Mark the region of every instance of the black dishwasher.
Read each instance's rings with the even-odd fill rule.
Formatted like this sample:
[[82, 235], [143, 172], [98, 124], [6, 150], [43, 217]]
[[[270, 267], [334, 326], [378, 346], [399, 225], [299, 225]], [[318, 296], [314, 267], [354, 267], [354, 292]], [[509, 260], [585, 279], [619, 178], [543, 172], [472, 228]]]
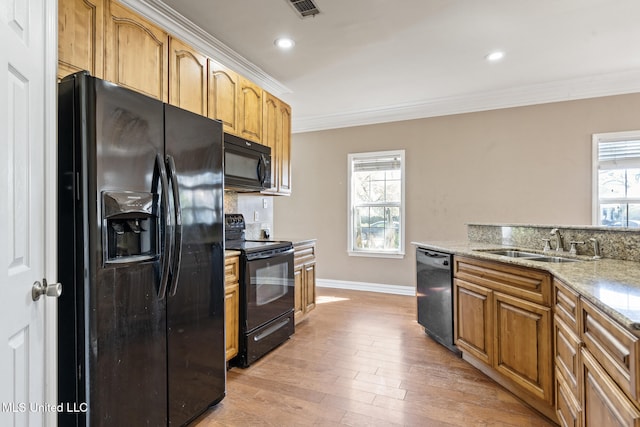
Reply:
[[418, 323], [424, 326], [426, 333], [435, 340], [459, 356], [461, 355], [460, 350], [455, 346], [453, 338], [453, 298], [452, 294], [453, 280], [451, 267], [453, 262], [453, 255], [418, 247], [416, 251], [417, 281], [417, 307]]

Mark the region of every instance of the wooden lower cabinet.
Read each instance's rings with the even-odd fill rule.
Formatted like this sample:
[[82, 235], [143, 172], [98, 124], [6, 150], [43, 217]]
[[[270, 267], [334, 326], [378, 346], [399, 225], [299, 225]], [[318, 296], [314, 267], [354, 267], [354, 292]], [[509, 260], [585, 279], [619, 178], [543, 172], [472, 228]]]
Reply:
[[495, 335], [494, 344], [495, 351], [494, 368], [501, 374], [527, 391], [532, 395], [552, 405], [553, 401], [553, 362], [551, 325], [551, 308], [547, 307], [511, 296], [496, 292], [494, 296]]
[[456, 310], [454, 337], [457, 346], [462, 350], [471, 354], [488, 365], [493, 365], [493, 319], [491, 315], [491, 309], [492, 291], [486, 287], [480, 286], [458, 279], [454, 279], [454, 303]]
[[295, 323], [297, 324], [306, 318], [310, 311], [315, 310], [316, 288], [316, 276], [315, 241], [306, 241], [302, 242], [294, 242], [294, 294], [295, 298], [294, 305], [294, 311]]
[[638, 338], [622, 327], [609, 316], [558, 279], [554, 279], [554, 328], [556, 384], [556, 413], [561, 426], [607, 427], [624, 426], [640, 427], [640, 402], [635, 398], [639, 379], [638, 370]]
[[582, 349], [582, 385], [584, 392], [583, 404], [584, 422], [584, 427], [623, 427], [640, 426], [640, 412], [625, 395], [593, 356], [586, 349]]
[[226, 347], [226, 360], [228, 361], [237, 355], [239, 346], [239, 255], [231, 256], [225, 258], [225, 325]]
[[574, 389], [568, 384], [559, 370], [556, 370], [556, 410], [560, 427], [578, 427], [582, 426], [582, 415], [581, 404], [575, 397]]
[[454, 261], [454, 340], [466, 359], [551, 419], [555, 417], [554, 398], [553, 346], [551, 300], [551, 276], [543, 271], [491, 261], [455, 256]]

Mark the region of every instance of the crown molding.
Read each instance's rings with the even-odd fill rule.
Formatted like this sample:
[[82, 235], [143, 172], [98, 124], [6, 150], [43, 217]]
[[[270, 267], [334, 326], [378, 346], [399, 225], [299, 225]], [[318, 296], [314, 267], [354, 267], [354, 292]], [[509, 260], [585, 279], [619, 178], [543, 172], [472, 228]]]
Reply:
[[640, 92], [640, 69], [596, 75], [496, 90], [491, 90], [455, 96], [387, 106], [379, 108], [349, 111], [324, 115], [301, 117], [293, 117], [292, 132], [297, 133], [367, 125], [449, 115], [558, 102], [625, 94]]
[[[440, 116], [575, 100], [640, 92], [640, 69], [587, 76], [502, 89], [484, 91], [460, 95], [380, 107], [314, 116], [298, 116], [293, 110], [292, 123], [292, 133], [298, 133], [375, 124]], [[274, 95], [279, 97], [292, 91], [257, 66], [199, 27], [160, 0], [118, 0], [122, 3], [203, 53], [252, 81]]]
[[292, 91], [270, 75], [189, 20], [169, 6], [160, 0], [118, 0], [123, 4], [159, 26], [169, 33], [179, 38], [190, 45], [195, 49], [245, 77], [277, 97], [281, 96]]

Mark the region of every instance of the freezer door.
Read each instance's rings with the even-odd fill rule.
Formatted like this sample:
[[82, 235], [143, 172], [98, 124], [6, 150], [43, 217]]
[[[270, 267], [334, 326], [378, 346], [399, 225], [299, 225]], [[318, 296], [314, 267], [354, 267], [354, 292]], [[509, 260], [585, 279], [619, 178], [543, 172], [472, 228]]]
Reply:
[[158, 195], [152, 194], [153, 180], [157, 174], [156, 155], [163, 150], [163, 106], [160, 102], [84, 74], [78, 74], [62, 82], [59, 89], [59, 177], [61, 181], [59, 193], [59, 279], [65, 283], [65, 291], [59, 301], [59, 402], [81, 408], [88, 408], [88, 412], [59, 412], [59, 425], [167, 425], [166, 364], [166, 321], [165, 300], [158, 296], [161, 243], [157, 239], [158, 223], [163, 218], [157, 209]]
[[173, 255], [167, 300], [168, 343], [169, 425], [181, 425], [191, 420], [224, 397], [226, 377], [224, 322], [223, 172], [222, 167], [222, 123], [165, 104], [165, 138], [167, 167], [170, 191], [173, 195], [171, 210], [174, 216], [175, 232]]

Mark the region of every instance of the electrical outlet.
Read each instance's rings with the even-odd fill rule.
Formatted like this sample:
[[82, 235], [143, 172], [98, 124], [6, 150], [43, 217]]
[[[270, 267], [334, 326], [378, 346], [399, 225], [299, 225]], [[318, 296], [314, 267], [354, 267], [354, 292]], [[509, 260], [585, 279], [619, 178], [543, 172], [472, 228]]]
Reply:
[[263, 208], [266, 208], [264, 209], [268, 208], [268, 200], [267, 198], [263, 198]]
[[254, 222], [258, 222], [259, 220], [259, 213], [258, 211], [254, 211]]

